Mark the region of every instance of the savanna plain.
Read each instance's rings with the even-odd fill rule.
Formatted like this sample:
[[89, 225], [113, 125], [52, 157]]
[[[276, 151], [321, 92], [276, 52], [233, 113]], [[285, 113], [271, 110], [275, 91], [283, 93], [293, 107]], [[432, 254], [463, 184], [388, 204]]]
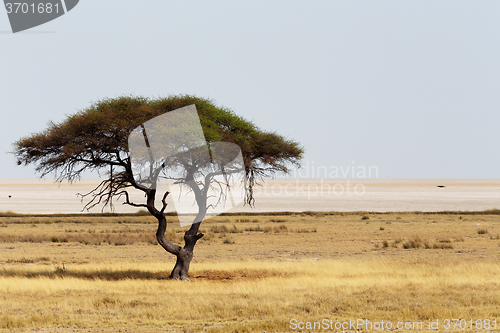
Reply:
[[[19, 215], [12, 213], [0, 213], [0, 332], [296, 332], [383, 331], [456, 332], [500, 331], [500, 210], [478, 212], [406, 213], [354, 213], [318, 212], [232, 215], [218, 216], [202, 223], [201, 230], [205, 235], [198, 243], [190, 272], [190, 282], [166, 280], [176, 259], [164, 251], [155, 241], [156, 224], [154, 219], [144, 214], [48, 215]], [[422, 322], [422, 327], [399, 329], [352, 327], [335, 328], [335, 324], [358, 320], [391, 324]], [[180, 245], [184, 230], [172, 217], [166, 233], [169, 238]], [[429, 322], [439, 321], [439, 330], [428, 327]], [[461, 326], [453, 326], [453, 319], [462, 319]], [[451, 324], [448, 330], [443, 326], [448, 318]], [[305, 327], [320, 322], [323, 326]], [[325, 320], [333, 326], [324, 328]]]

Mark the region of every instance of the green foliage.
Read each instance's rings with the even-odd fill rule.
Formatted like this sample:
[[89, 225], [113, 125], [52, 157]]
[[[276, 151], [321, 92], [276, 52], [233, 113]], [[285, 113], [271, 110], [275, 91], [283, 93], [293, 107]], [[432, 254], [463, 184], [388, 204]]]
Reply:
[[19, 165], [35, 164], [37, 172], [43, 176], [54, 173], [59, 181], [66, 179], [72, 181], [79, 178], [82, 172], [89, 170], [107, 170], [108, 178], [94, 192], [94, 196], [102, 199], [95, 202], [109, 204], [112, 197], [119, 195], [124, 188], [131, 186], [136, 187], [132, 174], [128, 152], [128, 137], [131, 131], [142, 123], [167, 112], [193, 104], [196, 106], [205, 137], [208, 142], [233, 142], [241, 148], [246, 169], [247, 189], [252, 199], [252, 188], [257, 178], [271, 175], [276, 172], [288, 172], [287, 164], [298, 164], [303, 154], [303, 150], [297, 142], [285, 138], [275, 133], [266, 132], [259, 129], [252, 123], [237, 115], [229, 109], [215, 105], [213, 101], [189, 95], [181, 95], [154, 99], [131, 96], [124, 96], [112, 99], [103, 99], [72, 115], [60, 123], [51, 122], [46, 130], [23, 138], [14, 143], [14, 153]]
[[277, 134], [261, 131], [252, 123], [238, 116], [226, 108], [217, 106], [209, 100], [187, 95], [155, 99], [149, 99], [142, 97], [123, 96], [118, 98], [101, 100], [73, 115], [68, 116], [66, 120], [58, 124], [51, 122], [45, 131], [21, 139], [14, 144], [18, 164], [37, 163], [37, 171], [46, 174], [61, 168], [63, 173], [70, 162], [76, 160], [88, 168], [99, 168], [109, 166], [110, 162], [118, 163], [116, 154], [128, 153], [127, 141], [129, 133], [142, 123], [164, 113], [192, 104], [196, 105], [207, 142], [232, 142], [238, 144], [242, 150], [246, 165], [258, 161], [282, 171], [287, 171], [285, 162], [297, 163], [301, 159], [303, 151], [297, 142], [288, 140]]

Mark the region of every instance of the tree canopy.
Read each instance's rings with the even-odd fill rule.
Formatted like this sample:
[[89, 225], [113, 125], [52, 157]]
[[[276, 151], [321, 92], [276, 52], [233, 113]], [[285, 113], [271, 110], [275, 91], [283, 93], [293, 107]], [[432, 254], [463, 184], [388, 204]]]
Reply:
[[[51, 122], [45, 131], [27, 136], [14, 143], [14, 153], [19, 165], [34, 164], [37, 171], [42, 177], [53, 173], [58, 181], [67, 180], [71, 182], [79, 179], [84, 171], [98, 171], [104, 179], [95, 189], [82, 196], [91, 198], [84, 208], [89, 209], [96, 206], [113, 206], [113, 198], [125, 196], [125, 204], [145, 208], [159, 221], [156, 236], [159, 244], [168, 252], [177, 256], [177, 261], [169, 278], [186, 280], [195, 244], [204, 235], [198, 232], [207, 210], [207, 190], [211, 183], [193, 181], [193, 172], [187, 172], [188, 178], [183, 180], [195, 194], [199, 212], [184, 236], [184, 247], [174, 244], [164, 236], [167, 226], [165, 214], [167, 190], [162, 197], [162, 206], [159, 210], [155, 205], [156, 186], [141, 186], [134, 178], [133, 164], [128, 145], [129, 135], [136, 129], [154, 118], [184, 107], [195, 105], [201, 127], [207, 144], [213, 143], [212, 153], [237, 145], [241, 151], [238, 164], [243, 164], [244, 178], [245, 202], [250, 205], [254, 203], [253, 188], [259, 179], [277, 172], [288, 172], [289, 164], [298, 164], [303, 154], [303, 150], [297, 142], [285, 138], [275, 133], [260, 130], [252, 123], [237, 115], [229, 109], [215, 105], [213, 101], [193, 96], [183, 95], [157, 99], [129, 96], [101, 100], [78, 112], [59, 123]], [[146, 203], [130, 202], [127, 190], [131, 188], [145, 192]], [[199, 154], [195, 148], [187, 156], [191, 158]], [[217, 159], [221, 167], [226, 162], [224, 158]], [[181, 154], [176, 155], [179, 161], [183, 163]], [[236, 155], [231, 152], [228, 156], [232, 159]], [[206, 177], [214, 177], [215, 173], [211, 172]]]
[[298, 164], [304, 151], [297, 142], [285, 138], [275, 133], [262, 131], [253, 124], [226, 108], [215, 105], [213, 101], [193, 96], [184, 95], [153, 99], [141, 97], [125, 96], [112, 99], [103, 99], [57, 123], [51, 122], [45, 131], [25, 137], [14, 143], [14, 153], [19, 165], [34, 164], [41, 177], [54, 173], [58, 180], [67, 180], [72, 181], [79, 178], [82, 172], [90, 170], [107, 171], [107, 176], [112, 178], [105, 185], [113, 185], [105, 190], [100, 203], [111, 204], [113, 198], [125, 186], [134, 185], [128, 153], [127, 138], [131, 131], [141, 124], [161, 114], [192, 104], [196, 105], [203, 131], [207, 142], [231, 142], [237, 144], [241, 149], [244, 161], [248, 183], [247, 204], [253, 204], [252, 187], [260, 177], [269, 176], [276, 172], [288, 172], [289, 164]]

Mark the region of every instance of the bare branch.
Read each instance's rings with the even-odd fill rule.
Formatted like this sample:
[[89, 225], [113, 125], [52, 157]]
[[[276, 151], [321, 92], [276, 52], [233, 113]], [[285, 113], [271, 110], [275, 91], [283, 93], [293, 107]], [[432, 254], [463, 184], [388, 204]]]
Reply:
[[129, 195], [127, 191], [123, 191], [117, 194], [119, 199], [123, 194], [125, 197], [125, 202], [122, 204], [127, 204], [134, 207], [140, 207], [147, 208], [149, 207], [145, 204], [136, 204], [130, 201], [129, 199]]
[[162, 199], [162, 203], [163, 205], [161, 210], [160, 211], [161, 214], [163, 214], [167, 206], [166, 199], [166, 198], [170, 192], [166, 191]]

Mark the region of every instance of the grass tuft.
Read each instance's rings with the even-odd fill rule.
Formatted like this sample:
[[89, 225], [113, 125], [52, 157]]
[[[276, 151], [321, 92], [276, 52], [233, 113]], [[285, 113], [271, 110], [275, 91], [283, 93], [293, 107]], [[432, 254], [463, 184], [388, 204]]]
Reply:
[[[441, 240], [437, 243], [432, 244], [430, 241], [424, 239], [419, 236], [414, 236], [414, 237], [405, 241], [399, 238], [394, 240], [392, 243], [386, 240], [382, 243], [382, 248], [387, 248], [391, 247], [394, 248], [398, 248], [401, 243], [403, 249], [454, 249], [450, 239], [445, 239]], [[375, 247], [378, 248], [378, 244], [375, 244]]]

